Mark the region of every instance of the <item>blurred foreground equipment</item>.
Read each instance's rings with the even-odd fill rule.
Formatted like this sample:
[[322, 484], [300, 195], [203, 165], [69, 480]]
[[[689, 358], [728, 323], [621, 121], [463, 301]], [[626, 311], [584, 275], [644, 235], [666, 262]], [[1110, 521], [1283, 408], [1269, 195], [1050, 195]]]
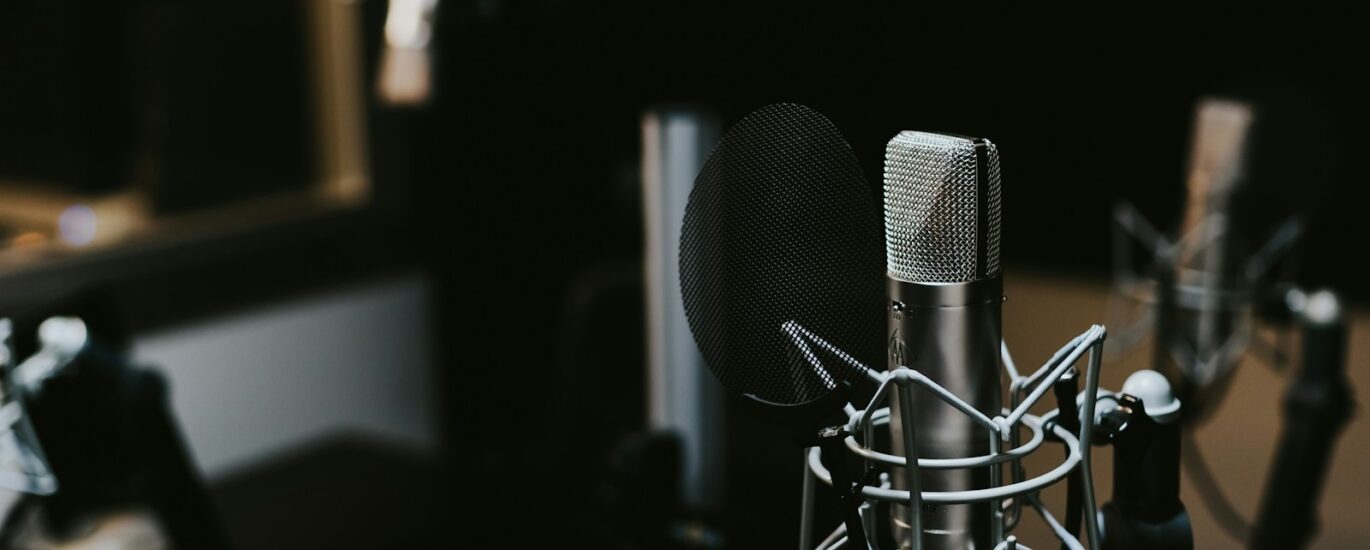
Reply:
[[42, 447], [31, 455], [48, 466], [57, 486], [45, 485], [42, 476], [35, 477], [34, 489], [10, 512], [0, 537], [0, 546], [7, 548], [63, 548], [76, 544], [98, 544], [103, 548], [225, 548], [228, 544], [206, 490], [186, 450], [169, 408], [168, 389], [164, 377], [154, 370], [131, 366], [122, 353], [93, 341], [80, 318], [53, 317], [39, 327], [39, 351], [10, 370], [6, 389], [32, 424], [32, 432]]

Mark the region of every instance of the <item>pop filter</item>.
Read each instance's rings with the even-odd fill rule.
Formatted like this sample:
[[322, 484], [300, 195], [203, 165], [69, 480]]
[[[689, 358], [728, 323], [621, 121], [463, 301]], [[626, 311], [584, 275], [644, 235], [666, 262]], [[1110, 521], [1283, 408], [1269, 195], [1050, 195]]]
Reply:
[[852, 383], [863, 374], [857, 364], [874, 365], [883, 358], [885, 323], [884, 239], [880, 213], [855, 155], [834, 125], [822, 115], [799, 104], [774, 104], [755, 111], [728, 129], [697, 178], [685, 212], [680, 255], [681, 283], [687, 320], [708, 366], [726, 388], [761, 403], [768, 416], [812, 428], [817, 421], [840, 410]]

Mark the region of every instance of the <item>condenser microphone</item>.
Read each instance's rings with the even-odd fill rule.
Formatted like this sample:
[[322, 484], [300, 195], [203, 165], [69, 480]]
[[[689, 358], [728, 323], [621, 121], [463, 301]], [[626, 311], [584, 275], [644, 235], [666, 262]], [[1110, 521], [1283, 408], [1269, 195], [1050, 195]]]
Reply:
[[1244, 348], [1241, 312], [1250, 309], [1251, 300], [1245, 262], [1251, 252], [1234, 220], [1234, 198], [1244, 183], [1245, 152], [1255, 114], [1247, 103], [1222, 99], [1204, 99], [1196, 109], [1187, 180], [1187, 199], [1180, 230], [1185, 246], [1177, 251], [1173, 272], [1161, 274], [1157, 366], [1173, 382], [1191, 418], [1206, 412], [1208, 402], [1218, 400], [1229, 374]]
[[[988, 140], [905, 130], [888, 142], [885, 159], [884, 194], [887, 268], [890, 303], [888, 331], [889, 368], [904, 366], [918, 371], [990, 417], [1001, 414], [1000, 371], [1002, 280], [1000, 268], [1001, 200], [999, 155], [996, 146]], [[989, 451], [988, 433], [968, 416], [926, 392], [915, 392], [913, 401], [917, 450], [903, 449], [900, 411], [891, 411], [892, 442], [896, 455], [925, 458], [955, 458], [986, 455]], [[921, 511], [923, 534], [909, 533], [902, 507], [895, 506], [891, 518], [896, 539], [904, 549], [911, 546], [911, 536], [922, 536], [924, 549], [992, 548], [992, 502], [928, 507]], [[989, 468], [954, 470], [921, 469], [922, 491], [963, 491], [990, 487]], [[893, 481], [898, 488], [909, 487], [899, 468]]]

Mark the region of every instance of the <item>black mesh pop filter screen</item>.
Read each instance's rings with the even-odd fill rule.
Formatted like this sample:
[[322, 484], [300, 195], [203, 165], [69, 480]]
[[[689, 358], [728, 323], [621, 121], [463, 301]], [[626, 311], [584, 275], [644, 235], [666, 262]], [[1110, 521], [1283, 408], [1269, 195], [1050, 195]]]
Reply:
[[868, 365], [882, 365], [885, 313], [884, 239], [879, 210], [851, 148], [828, 118], [804, 106], [777, 103], [754, 112], [733, 126], [720, 141], [697, 178], [685, 213], [681, 244], [681, 284], [688, 322], [709, 367], [729, 390], [778, 404], [792, 405], [814, 401], [857, 373], [837, 356], [841, 351]]

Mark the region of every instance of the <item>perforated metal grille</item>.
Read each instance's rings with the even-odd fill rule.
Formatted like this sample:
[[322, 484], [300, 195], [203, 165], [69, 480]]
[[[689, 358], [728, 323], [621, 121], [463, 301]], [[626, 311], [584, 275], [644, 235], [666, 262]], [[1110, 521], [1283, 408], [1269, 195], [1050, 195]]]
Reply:
[[783, 405], [808, 402], [827, 394], [839, 381], [855, 375], [854, 369], [838, 358], [841, 351], [870, 366], [883, 357], [885, 283], [881, 258], [882, 240], [878, 208], [854, 154], [832, 123], [818, 113], [800, 105], [780, 104], [761, 108], [733, 126], [718, 144], [696, 181], [685, 214], [681, 245], [681, 282], [687, 318], [704, 357], [715, 375], [731, 390]]
[[[884, 181], [885, 225], [887, 269], [892, 276], [904, 281], [937, 283], [966, 282], [986, 278], [999, 272], [1001, 209], [1000, 167], [997, 146], [983, 139], [980, 145], [969, 138], [905, 130], [887, 144]], [[976, 146], [985, 147], [986, 196], [980, 196]], [[986, 201], [983, 245], [978, 234], [981, 199]], [[983, 254], [983, 268], [978, 264]]]

